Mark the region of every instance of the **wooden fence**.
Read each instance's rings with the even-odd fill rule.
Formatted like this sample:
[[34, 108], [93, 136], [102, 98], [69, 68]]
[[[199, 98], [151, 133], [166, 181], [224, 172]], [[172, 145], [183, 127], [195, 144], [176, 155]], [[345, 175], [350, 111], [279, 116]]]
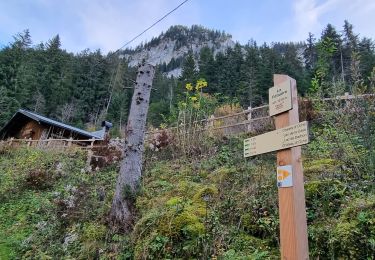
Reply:
[[[268, 112], [268, 105], [264, 105], [259, 107], [249, 108], [240, 112], [232, 114], [216, 117], [213, 115], [207, 119], [193, 122], [193, 125], [198, 127], [194, 131], [209, 131], [215, 133], [219, 133], [223, 135], [230, 135], [242, 133], [263, 131], [267, 127], [273, 126], [273, 122]], [[20, 139], [11, 138], [11, 139], [4, 141], [5, 145], [14, 146], [24, 145], [29, 146], [34, 146], [42, 148], [63, 148], [76, 147], [82, 149], [87, 149], [91, 150], [94, 148], [105, 147], [105, 145], [101, 143], [104, 140], [92, 139], [85, 140], [63, 139], [48, 139], [42, 140]], [[313, 102], [320, 101], [327, 102], [334, 101], [370, 98], [374, 98], [375, 94], [353, 95], [346, 94], [345, 95], [332, 98], [326, 98], [318, 100], [312, 100], [300, 99], [300, 102]], [[146, 132], [146, 140], [152, 139], [154, 135], [165, 130], [155, 129], [150, 131]], [[181, 126], [168, 128], [167, 131], [175, 132], [180, 130], [184, 127], [180, 125]], [[117, 142], [124, 142], [124, 139], [117, 139]]]
[[[193, 122], [193, 125], [198, 125], [204, 131], [206, 130], [216, 132], [220, 132], [225, 135], [237, 134], [241, 133], [262, 131], [266, 127], [274, 125], [272, 119], [269, 115], [269, 105], [264, 105], [259, 107], [249, 108], [240, 112], [222, 116], [216, 117], [213, 115], [207, 119]], [[350, 95], [346, 92], [345, 95], [330, 98], [316, 99], [308, 99], [300, 98], [298, 102], [301, 102], [300, 110], [304, 110], [305, 106], [303, 103], [315, 102], [320, 101], [324, 102], [337, 101], [349, 101], [354, 99], [375, 98], [375, 94]], [[150, 136], [164, 130], [155, 129], [146, 133], [146, 136]], [[178, 127], [171, 127], [166, 130], [170, 131], [175, 131], [184, 126], [182, 124]], [[300, 114], [306, 117], [305, 111], [300, 111]], [[302, 119], [306, 121], [306, 118]]]
[[103, 145], [99, 143], [104, 140], [95, 139], [77, 140], [71, 138], [67, 139], [48, 139], [34, 140], [30, 138], [28, 139], [19, 139], [11, 138], [2, 142], [7, 146], [13, 146], [11, 147], [23, 146], [43, 148], [71, 148], [71, 147], [83, 149], [91, 149], [96, 148], [103, 147]]

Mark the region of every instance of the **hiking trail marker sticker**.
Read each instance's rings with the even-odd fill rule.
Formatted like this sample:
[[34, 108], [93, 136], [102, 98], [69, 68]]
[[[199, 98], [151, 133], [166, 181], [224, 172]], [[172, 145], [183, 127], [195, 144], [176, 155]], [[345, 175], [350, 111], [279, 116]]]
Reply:
[[287, 165], [283, 166], [278, 166], [277, 169], [277, 185], [279, 188], [283, 188], [292, 187], [293, 185], [293, 178], [292, 165]]

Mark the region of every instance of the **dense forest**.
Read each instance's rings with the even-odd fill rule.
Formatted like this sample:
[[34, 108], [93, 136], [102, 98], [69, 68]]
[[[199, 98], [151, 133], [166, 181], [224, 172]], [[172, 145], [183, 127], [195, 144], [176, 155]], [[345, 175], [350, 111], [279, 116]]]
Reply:
[[[349, 22], [345, 21], [343, 28], [336, 29], [329, 23], [323, 30], [320, 37], [309, 34], [306, 42], [259, 44], [253, 40], [244, 45], [237, 43], [233, 47], [214, 55], [214, 48], [203, 47], [199, 54], [191, 52], [182, 59], [174, 59], [168, 64], [160, 64], [157, 68], [149, 115], [149, 123], [156, 127], [165, 122], [174, 112], [180, 101], [184, 99], [185, 83], [193, 83], [202, 78], [209, 84], [203, 91], [215, 97], [217, 103], [237, 103], [244, 107], [258, 105], [267, 102], [267, 89], [273, 85], [272, 78], [273, 73], [285, 73], [297, 79], [300, 94], [304, 95], [309, 92], [317, 92], [318, 87], [322, 96], [333, 95], [330, 82], [341, 85], [341, 90], [352, 93], [356, 91], [366, 92], [373, 88], [375, 58], [374, 43], [372, 39], [358, 36]], [[129, 67], [124, 54], [157, 45], [166, 38], [176, 40], [179, 46], [205, 39], [215, 40], [231, 36], [223, 32], [209, 30], [199, 26], [186, 27], [182, 26], [173, 26], [167, 31], [149, 42], [134, 49], [104, 54], [99, 50], [93, 51], [87, 49], [75, 54], [62, 49], [59, 34], [45, 43], [34, 45], [29, 30], [17, 34], [12, 42], [0, 50], [0, 126], [4, 125], [18, 108], [25, 108], [92, 131], [105, 118], [115, 124], [114, 135], [126, 122], [135, 76], [135, 68]], [[166, 71], [182, 66], [182, 74], [179, 78], [167, 77]]]

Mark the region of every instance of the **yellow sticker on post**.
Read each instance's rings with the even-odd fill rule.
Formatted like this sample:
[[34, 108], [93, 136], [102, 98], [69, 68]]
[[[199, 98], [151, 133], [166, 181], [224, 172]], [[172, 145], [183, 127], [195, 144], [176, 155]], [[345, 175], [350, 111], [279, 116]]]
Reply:
[[287, 165], [283, 166], [278, 166], [277, 169], [277, 185], [279, 188], [283, 188], [292, 187], [293, 185], [293, 178], [292, 165]]

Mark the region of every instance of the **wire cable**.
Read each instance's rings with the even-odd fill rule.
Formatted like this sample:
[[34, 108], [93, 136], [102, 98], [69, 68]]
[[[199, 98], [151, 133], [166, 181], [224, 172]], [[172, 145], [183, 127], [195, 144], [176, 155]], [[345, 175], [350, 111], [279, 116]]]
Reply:
[[141, 36], [156, 25], [157, 24], [163, 20], [178, 9], [187, 2], [190, 0], [185, 0], [182, 2], [177, 6], [162, 17], [155, 22], [150, 26], [137, 35], [133, 38], [127, 42], [118, 49], [113, 53], [111, 54], [113, 55], [117, 53], [122, 49], [128, 45]]
[[[125, 47], [127, 46], [145, 33], [167, 17], [178, 9], [187, 2], [190, 0], [185, 0], [182, 2], [177, 6], [162, 17], [156, 21], [150, 26], [134, 37], [119, 48], [114, 52], [108, 55], [107, 54], [107, 58], [116, 54]], [[119, 68], [121, 61], [119, 60], [117, 65], [112, 74], [109, 85], [110, 93], [110, 95], [108, 99], [108, 102], [105, 108], [105, 115], [107, 115], [110, 104], [112, 98], [112, 94], [114, 90], [114, 82], [117, 77], [119, 72]]]

